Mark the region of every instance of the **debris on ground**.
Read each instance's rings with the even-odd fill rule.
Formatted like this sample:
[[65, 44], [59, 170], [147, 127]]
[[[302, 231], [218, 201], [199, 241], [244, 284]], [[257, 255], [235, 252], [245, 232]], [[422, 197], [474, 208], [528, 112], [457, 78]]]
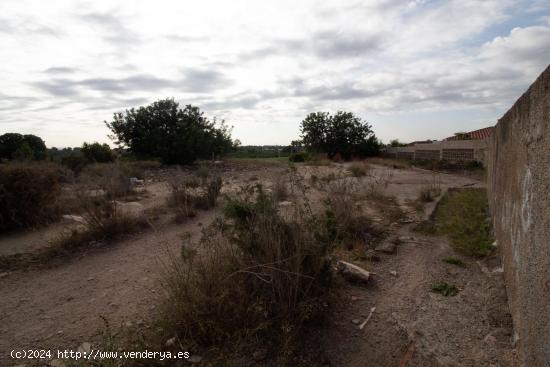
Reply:
[[339, 274], [345, 279], [351, 282], [354, 282], [367, 284], [371, 276], [370, 272], [356, 265], [340, 260], [336, 263], [336, 268]]

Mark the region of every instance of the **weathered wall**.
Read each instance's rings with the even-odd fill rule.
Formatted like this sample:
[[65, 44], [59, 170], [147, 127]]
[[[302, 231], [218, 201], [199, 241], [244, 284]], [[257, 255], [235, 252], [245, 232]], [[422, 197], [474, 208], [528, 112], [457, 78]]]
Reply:
[[443, 159], [461, 161], [475, 160], [484, 163], [486, 158], [486, 152], [488, 148], [488, 140], [457, 140], [455, 141], [444, 141], [429, 143], [417, 143], [413, 146], [399, 147], [387, 147], [385, 155], [393, 158], [438, 160]]
[[514, 320], [515, 336], [518, 340], [523, 365], [529, 367], [550, 367], [550, 92], [550, 68], [549, 66], [499, 121], [489, 143], [488, 158], [488, 187], [490, 204], [498, 246], [503, 256], [504, 272], [512, 315]]

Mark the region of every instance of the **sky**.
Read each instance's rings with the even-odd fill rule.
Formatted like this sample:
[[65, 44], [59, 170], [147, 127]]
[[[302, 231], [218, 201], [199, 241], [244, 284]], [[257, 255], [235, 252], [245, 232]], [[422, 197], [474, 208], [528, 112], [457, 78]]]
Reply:
[[197, 105], [211, 118], [223, 119], [233, 127], [233, 136], [245, 145], [286, 144], [299, 137], [299, 124], [309, 112], [349, 110], [370, 123], [378, 137], [386, 142], [394, 138], [404, 141], [445, 138], [456, 132], [473, 130], [494, 124], [550, 63], [550, 1], [500, 0], [372, 0], [368, 1], [260, 0], [202, 0], [198, 1], [164, 0], [147, 1], [1, 0], [0, 5], [0, 133], [15, 132], [39, 135], [51, 147], [79, 146], [85, 141], [111, 142], [104, 121], [112, 119], [113, 113], [148, 104], [161, 98], [173, 98], [180, 103]]

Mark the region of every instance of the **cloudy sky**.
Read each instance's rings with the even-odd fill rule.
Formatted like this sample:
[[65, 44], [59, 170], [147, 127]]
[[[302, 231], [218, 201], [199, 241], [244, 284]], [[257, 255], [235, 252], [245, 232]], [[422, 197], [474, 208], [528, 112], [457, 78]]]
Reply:
[[245, 144], [286, 144], [299, 136], [299, 122], [308, 112], [349, 110], [371, 122], [377, 135], [385, 141], [395, 137], [405, 141], [429, 138], [443, 138], [456, 132], [484, 127], [494, 123], [550, 63], [550, 1], [496, 0], [384, 0], [352, 1], [276, 0], [124, 1], [0, 0], [0, 132], [32, 133], [43, 137], [48, 146], [76, 146], [85, 141], [109, 142], [103, 120], [110, 120], [113, 112], [149, 103], [159, 98], [172, 97], [184, 104], [196, 104], [210, 116], [224, 119], [234, 127], [233, 135]]

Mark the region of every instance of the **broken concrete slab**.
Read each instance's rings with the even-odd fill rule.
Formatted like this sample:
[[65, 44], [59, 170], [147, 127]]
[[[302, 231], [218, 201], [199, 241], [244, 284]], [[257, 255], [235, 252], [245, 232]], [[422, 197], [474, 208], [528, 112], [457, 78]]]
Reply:
[[371, 276], [370, 272], [356, 265], [343, 261], [337, 261], [336, 268], [339, 274], [345, 279], [351, 282], [367, 284]]

